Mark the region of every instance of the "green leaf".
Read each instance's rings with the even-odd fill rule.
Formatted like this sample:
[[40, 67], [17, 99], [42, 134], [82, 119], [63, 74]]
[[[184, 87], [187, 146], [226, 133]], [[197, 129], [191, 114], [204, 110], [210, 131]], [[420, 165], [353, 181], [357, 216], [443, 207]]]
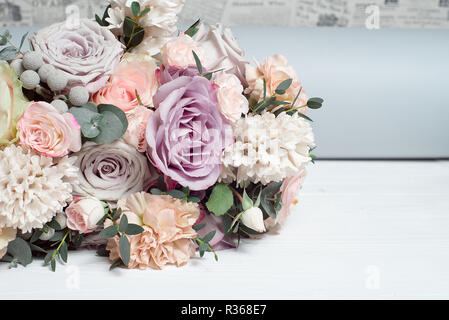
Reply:
[[105, 104], [99, 104], [97, 108], [99, 113], [104, 114], [105, 112], [109, 112], [113, 113], [116, 117], [118, 117], [123, 127], [123, 133], [122, 135], [126, 133], [128, 126], [128, 122], [126, 114], [119, 108], [113, 105]]
[[114, 226], [111, 226], [102, 230], [99, 235], [101, 239], [109, 239], [115, 237], [118, 233], [118, 231], [117, 226], [113, 225]]
[[202, 239], [205, 243], [208, 243], [215, 237], [216, 231], [217, 230], [213, 230], [213, 231], [209, 233]]
[[84, 137], [88, 139], [92, 139], [97, 137], [101, 132], [100, 131], [96, 125], [91, 123], [81, 124], [81, 131]]
[[43, 253], [47, 254], [47, 251], [40, 247], [36, 245], [31, 243], [30, 245], [30, 249], [31, 247], [32, 252], [36, 252]]
[[114, 263], [112, 263], [109, 269], [111, 271], [121, 266], [122, 264], [122, 263], [121, 259], [116, 260]]
[[198, 56], [195, 52], [196, 51], [192, 51], [192, 53], [194, 57], [197, 68], [201, 76], [202, 74], [203, 76], [203, 68], [200, 60]]
[[69, 113], [71, 113], [75, 118], [80, 126], [82, 127], [86, 125], [91, 125], [94, 118], [98, 115], [96, 107], [95, 106], [95, 111], [93, 111], [91, 106], [86, 106], [88, 105], [81, 107], [73, 107], [69, 109]]
[[249, 199], [248, 193], [247, 195], [246, 190], [244, 190], [242, 206], [244, 211], [246, 211], [254, 207], [254, 203], [250, 197]]
[[21, 50], [25, 41], [26, 40], [29, 33], [28, 31], [27, 33], [25, 33], [22, 37], [19, 48], [19, 50]]
[[57, 222], [54, 218], [51, 222], [47, 223], [47, 225], [56, 231], [61, 231], [62, 229], [62, 228], [58, 222]]
[[313, 121], [313, 120], [304, 114], [300, 112], [298, 112], [298, 115], [308, 121], [314, 122]]
[[44, 265], [48, 265], [52, 259], [53, 255], [55, 251], [56, 250], [52, 250], [48, 252], [44, 259]]
[[291, 107], [295, 107], [296, 103], [299, 98], [301, 93], [302, 93], [303, 87], [301, 87], [296, 96], [291, 105], [293, 106]]
[[96, 252], [98, 256], [103, 257], [109, 257], [109, 252], [110, 251], [106, 250], [106, 248], [100, 248], [102, 249], [98, 249]]
[[176, 199], [181, 199], [181, 200], [185, 199], [186, 196], [185, 193], [179, 190], [171, 190], [167, 191], [167, 194]]
[[63, 231], [57, 231], [49, 241], [52, 242], [57, 242], [61, 241], [64, 237], [65, 236], [65, 232]]
[[51, 261], [51, 269], [54, 273], [56, 270], [56, 260], [54, 259], [52, 260]]
[[102, 19], [96, 14], [95, 13], [95, 18], [97, 23], [101, 26], [104, 26]]
[[138, 235], [144, 232], [144, 228], [136, 224], [129, 224], [127, 228], [126, 229], [125, 233], [128, 235]]
[[0, 51], [0, 60], [10, 61], [17, 57], [20, 53], [16, 48], [12, 47], [6, 47]]
[[191, 37], [193, 37], [198, 31], [199, 30], [198, 27], [201, 21], [199, 18], [196, 22], [185, 31], [185, 34]]
[[293, 79], [288, 79], [284, 81], [277, 87], [277, 88], [275, 92], [280, 95], [286, 94], [285, 93], [290, 87], [292, 85]]
[[123, 31], [125, 36], [127, 37], [131, 37], [138, 26], [137, 22], [136, 22], [132, 19], [128, 17], [126, 17], [123, 24]]
[[119, 243], [120, 255], [122, 260], [126, 267], [127, 265], [128, 267], [130, 260], [130, 246], [128, 238], [125, 236], [121, 236], [120, 239]]
[[197, 232], [204, 228], [206, 225], [205, 223], [202, 224], [194, 225], [192, 228]]
[[276, 202], [270, 199], [274, 199], [276, 194], [280, 192], [283, 182], [272, 182], [262, 190], [261, 197], [261, 206], [263, 211], [269, 216], [274, 219], [276, 219], [277, 215], [276, 208]]
[[30, 240], [30, 243], [32, 243], [36, 242], [43, 233], [43, 231], [41, 230], [35, 230]]
[[125, 214], [121, 216], [119, 227], [119, 232], [123, 233], [127, 230], [128, 224], [128, 219], [126, 215]]
[[64, 241], [61, 245], [59, 250], [59, 254], [62, 260], [66, 263], [67, 263], [68, 257], [68, 247], [66, 242]]
[[139, 17], [140, 12], [141, 8], [140, 7], [140, 3], [138, 2], [132, 2], [131, 7], [133, 14], [135, 17]]
[[138, 27], [135, 31], [132, 37], [127, 45], [128, 49], [138, 46], [143, 40], [145, 35], [145, 29]]
[[21, 265], [25, 266], [29, 265], [32, 261], [32, 252], [29, 244], [24, 240], [20, 238], [16, 238], [16, 239], [10, 242], [9, 243], [7, 249], [8, 254], [10, 254], [13, 258], [18, 260], [18, 261]]
[[188, 202], [198, 203], [202, 201], [198, 198], [196, 197], [189, 197], [188, 200]]
[[123, 126], [121, 120], [113, 113], [109, 111], [105, 111], [102, 115], [104, 116], [104, 121], [99, 128], [101, 134], [90, 140], [98, 144], [106, 144], [111, 143], [121, 138], [126, 131]]
[[149, 7], [145, 8], [140, 14], [140, 16], [141, 18], [148, 14], [151, 10], [151, 8]]
[[322, 98], [318, 98], [316, 97], [308, 100], [307, 106], [311, 109], [320, 109], [323, 105], [324, 100]]
[[206, 205], [207, 209], [212, 212], [217, 216], [221, 216], [225, 214], [231, 208], [234, 203], [234, 198], [231, 189], [227, 185], [223, 184], [217, 184], [214, 188], [210, 197]]
[[267, 85], [265, 77], [263, 80], [263, 89], [264, 87], [263, 96], [263, 100], [266, 100], [267, 94]]
[[162, 191], [156, 188], [154, 188], [150, 190], [150, 193], [154, 195], [162, 195], [163, 193]]

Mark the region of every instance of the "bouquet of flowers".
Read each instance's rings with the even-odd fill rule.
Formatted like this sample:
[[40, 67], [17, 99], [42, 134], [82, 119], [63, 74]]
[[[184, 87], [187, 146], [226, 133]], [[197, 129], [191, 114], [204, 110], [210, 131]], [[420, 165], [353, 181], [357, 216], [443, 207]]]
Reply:
[[84, 19], [50, 25], [29, 37], [31, 50], [24, 53], [22, 48], [29, 35], [23, 37], [20, 45], [14, 45], [7, 30], [0, 35], [0, 138], [0, 258], [12, 267], [29, 265], [35, 257], [40, 258], [55, 271], [57, 262], [66, 264], [70, 250], [93, 249], [111, 261], [111, 267], [162, 269], [166, 265], [184, 266], [198, 252], [201, 257], [208, 251], [217, 258], [217, 250], [236, 248], [241, 238], [259, 238], [285, 221], [306, 174], [305, 166], [313, 161], [314, 137], [306, 110], [321, 108], [323, 99], [308, 98], [295, 72], [283, 55], [275, 55], [254, 66], [249, 63], [231, 31], [219, 25], [207, 26], [198, 21], [185, 31], [177, 31], [176, 21], [185, 0], [165, 2], [151, 0], [127, 1], [110, 0], [104, 15], [93, 21]]

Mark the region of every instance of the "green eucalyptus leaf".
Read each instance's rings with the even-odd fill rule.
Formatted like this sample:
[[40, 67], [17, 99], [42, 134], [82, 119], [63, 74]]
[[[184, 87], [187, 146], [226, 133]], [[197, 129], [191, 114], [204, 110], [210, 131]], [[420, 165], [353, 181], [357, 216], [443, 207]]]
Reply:
[[128, 238], [125, 236], [121, 236], [119, 242], [120, 256], [125, 266], [128, 266], [130, 261], [130, 246]]
[[126, 17], [123, 24], [123, 31], [125, 36], [130, 37], [138, 26], [137, 22], [136, 22], [132, 19], [128, 17]]
[[290, 87], [292, 85], [293, 79], [288, 79], [284, 81], [277, 87], [276, 92], [277, 94], [281, 95], [285, 94], [285, 93]]
[[205, 236], [202, 240], [206, 243], [208, 243], [215, 237], [216, 231], [217, 230], [214, 230], [212, 231]]
[[151, 10], [151, 9], [152, 8], [148, 7], [146, 8], [140, 13], [140, 17], [143, 17], [148, 14]]
[[203, 74], [203, 68], [200, 60], [198, 56], [195, 52], [196, 51], [192, 51], [192, 53], [194, 57], [196, 65], [198, 70], [201, 75]]
[[311, 109], [320, 109], [323, 105], [324, 100], [322, 98], [318, 98], [316, 97], [308, 100], [307, 106]]
[[97, 109], [99, 113], [103, 114], [106, 112], [110, 112], [117, 116], [121, 122], [123, 127], [123, 134], [127, 131], [128, 125], [128, 121], [125, 112], [119, 108], [113, 105], [105, 104], [102, 104], [98, 105]]
[[138, 235], [144, 232], [144, 228], [136, 224], [128, 224], [128, 225], [125, 232], [128, 235]]
[[132, 2], [131, 7], [133, 14], [135, 17], [139, 17], [140, 12], [141, 8], [140, 7], [140, 3], [138, 2]]
[[0, 51], [0, 60], [10, 61], [17, 57], [20, 53], [16, 48], [12, 47], [7, 47], [1, 50]]
[[66, 242], [64, 241], [61, 245], [60, 249], [59, 250], [59, 254], [62, 260], [66, 263], [67, 263], [68, 259], [68, 247]]
[[106, 144], [111, 143], [116, 140], [122, 137], [124, 133], [123, 126], [121, 120], [113, 113], [109, 111], [102, 112], [105, 120], [100, 127], [97, 127], [100, 131], [99, 135], [92, 139], [92, 141], [98, 144]]
[[123, 232], [122, 233], [126, 232], [126, 231], [128, 227], [128, 219], [126, 215], [125, 214], [121, 216], [119, 227], [119, 232]]
[[202, 224], [194, 225], [192, 228], [197, 232], [204, 228], [206, 225], [205, 223]]
[[231, 209], [234, 203], [234, 198], [231, 189], [227, 185], [223, 184], [217, 184], [214, 188], [210, 197], [206, 205], [207, 209], [212, 212], [217, 216], [221, 216]]
[[182, 200], [186, 197], [185, 193], [179, 190], [170, 190], [166, 192], [168, 193], [167, 194], [176, 199], [180, 199]]
[[8, 243], [7, 250], [8, 254], [12, 256], [13, 258], [18, 260], [18, 261], [21, 265], [25, 266], [29, 265], [32, 261], [32, 252], [29, 244], [24, 240], [20, 238], [16, 238], [16, 239]]
[[185, 31], [185, 34], [191, 37], [192, 37], [199, 31], [198, 27], [201, 21], [199, 18], [196, 22]]
[[117, 226], [113, 225], [113, 226], [108, 227], [102, 230], [99, 235], [101, 239], [109, 239], [115, 237], [118, 233], [118, 231]]
[[143, 40], [145, 36], [145, 29], [138, 27], [135, 31], [133, 35], [132, 34], [132, 39], [130, 40], [128, 45], [128, 49], [130, 48], [137, 47]]
[[281, 189], [283, 182], [272, 182], [262, 190], [261, 195], [261, 203], [262, 211], [263, 211], [270, 217], [274, 219], [276, 219], [277, 215], [276, 205], [276, 201], [270, 200], [275, 198], [275, 195], [279, 193]]
[[248, 193], [247, 195], [246, 190], [244, 190], [242, 206], [244, 211], [246, 211], [254, 207], [254, 203], [250, 197], [249, 199]]

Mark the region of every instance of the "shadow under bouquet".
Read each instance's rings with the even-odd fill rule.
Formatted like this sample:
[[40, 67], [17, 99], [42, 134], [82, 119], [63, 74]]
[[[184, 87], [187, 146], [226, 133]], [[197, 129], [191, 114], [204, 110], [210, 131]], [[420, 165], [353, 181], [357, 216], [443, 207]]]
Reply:
[[51, 25], [29, 36], [31, 51], [21, 50], [28, 36], [24, 36], [20, 45], [13, 44], [8, 30], [0, 36], [0, 127], [0, 258], [12, 267], [25, 266], [38, 257], [54, 271], [57, 263], [67, 263], [70, 250], [95, 249], [98, 255], [108, 257], [113, 267], [162, 269], [166, 265], [182, 266], [198, 253], [201, 257], [209, 251], [218, 260], [217, 251], [237, 247], [242, 237], [258, 239], [285, 222], [306, 175], [306, 165], [314, 161], [315, 142], [307, 110], [322, 108], [323, 99], [308, 97], [295, 71], [283, 55], [274, 55], [252, 65], [230, 30], [219, 25], [208, 26], [198, 21], [185, 31], [177, 31], [176, 22], [184, 1], [174, 1], [171, 7], [160, 7], [149, 1], [124, 2], [111, 0], [102, 17], [96, 15], [96, 21], [84, 19]]

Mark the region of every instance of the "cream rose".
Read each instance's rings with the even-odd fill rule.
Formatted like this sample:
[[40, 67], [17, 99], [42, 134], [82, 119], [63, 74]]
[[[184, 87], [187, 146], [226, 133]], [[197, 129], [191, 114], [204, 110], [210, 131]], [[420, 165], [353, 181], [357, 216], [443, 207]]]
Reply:
[[73, 115], [69, 113], [61, 114], [51, 105], [45, 102], [35, 102], [27, 109], [17, 124], [21, 144], [25, 145], [46, 156], [58, 158], [68, 155], [69, 151], [76, 152], [80, 150], [81, 146], [81, 134], [80, 127]]
[[90, 93], [94, 93], [103, 88], [119, 62], [124, 50], [124, 46], [119, 42], [111, 31], [104, 27], [99, 26], [97, 22], [86, 19], [81, 19], [78, 27], [72, 28], [65, 22], [54, 24], [39, 31], [35, 35], [30, 38], [32, 44], [35, 51], [41, 53], [46, 64], [50, 64], [59, 70], [61, 70], [68, 79], [68, 84], [64, 91], [67, 92], [73, 87], [82, 86], [86, 88]]
[[16, 237], [16, 230], [12, 228], [0, 228], [0, 259], [2, 259], [6, 253], [9, 242], [13, 241]]
[[235, 122], [241, 118], [242, 114], [247, 114], [249, 110], [249, 104], [247, 99], [243, 94], [244, 89], [240, 81], [236, 76], [232, 74], [228, 74], [224, 72], [220, 72], [215, 76], [214, 81], [215, 86], [216, 85], [217, 89], [218, 107], [223, 116], [231, 122]]
[[86, 142], [83, 146], [80, 152], [73, 155], [77, 157], [75, 164], [80, 170], [79, 176], [80, 184], [73, 189], [76, 196], [84, 197], [88, 196], [96, 198], [102, 201], [109, 201], [114, 202], [132, 193], [143, 191], [157, 178], [157, 174], [151, 169], [146, 157], [137, 151], [134, 147], [129, 145], [120, 139], [110, 144], [98, 145], [92, 142]]
[[182, 33], [180, 36], [171, 40], [165, 44], [161, 51], [162, 57], [162, 61], [165, 67], [177, 67], [183, 69], [185, 69], [190, 66], [195, 66], [196, 64], [192, 51], [194, 51], [198, 56], [201, 62], [204, 63], [205, 61], [205, 53], [201, 45], [190, 37]]
[[207, 59], [204, 63], [204, 65], [208, 70], [213, 71], [222, 69], [228, 73], [236, 76], [245, 87], [247, 86], [245, 73], [246, 71], [246, 66], [250, 64], [245, 57], [245, 54], [238, 43], [230, 28], [224, 28], [219, 24], [209, 27], [209, 30], [203, 23], [194, 38], [194, 39], [200, 43], [207, 54]]
[[30, 103], [25, 98], [22, 91], [22, 84], [19, 80], [13, 69], [9, 66], [7, 62], [2, 62], [0, 65], [0, 146], [7, 145], [16, 142], [18, 138], [16, 128], [17, 122]]
[[242, 214], [241, 220], [244, 225], [249, 228], [260, 233], [262, 233], [266, 231], [266, 229], [264, 223], [263, 213], [260, 208], [253, 207]]
[[111, 104], [117, 106], [125, 112], [133, 111], [141, 102], [145, 107], [149, 107], [153, 105], [153, 97], [158, 88], [158, 83], [155, 73], [157, 68], [157, 64], [156, 60], [145, 54], [126, 54], [106, 86], [96, 93], [93, 97], [93, 102], [97, 104]]
[[102, 202], [94, 198], [90, 197], [86, 197], [82, 198], [77, 198], [67, 207], [65, 211], [67, 218], [67, 224], [68, 228], [74, 231], [77, 231], [82, 234], [90, 233], [94, 231], [98, 228], [97, 223], [103, 218], [105, 214], [105, 210]]

